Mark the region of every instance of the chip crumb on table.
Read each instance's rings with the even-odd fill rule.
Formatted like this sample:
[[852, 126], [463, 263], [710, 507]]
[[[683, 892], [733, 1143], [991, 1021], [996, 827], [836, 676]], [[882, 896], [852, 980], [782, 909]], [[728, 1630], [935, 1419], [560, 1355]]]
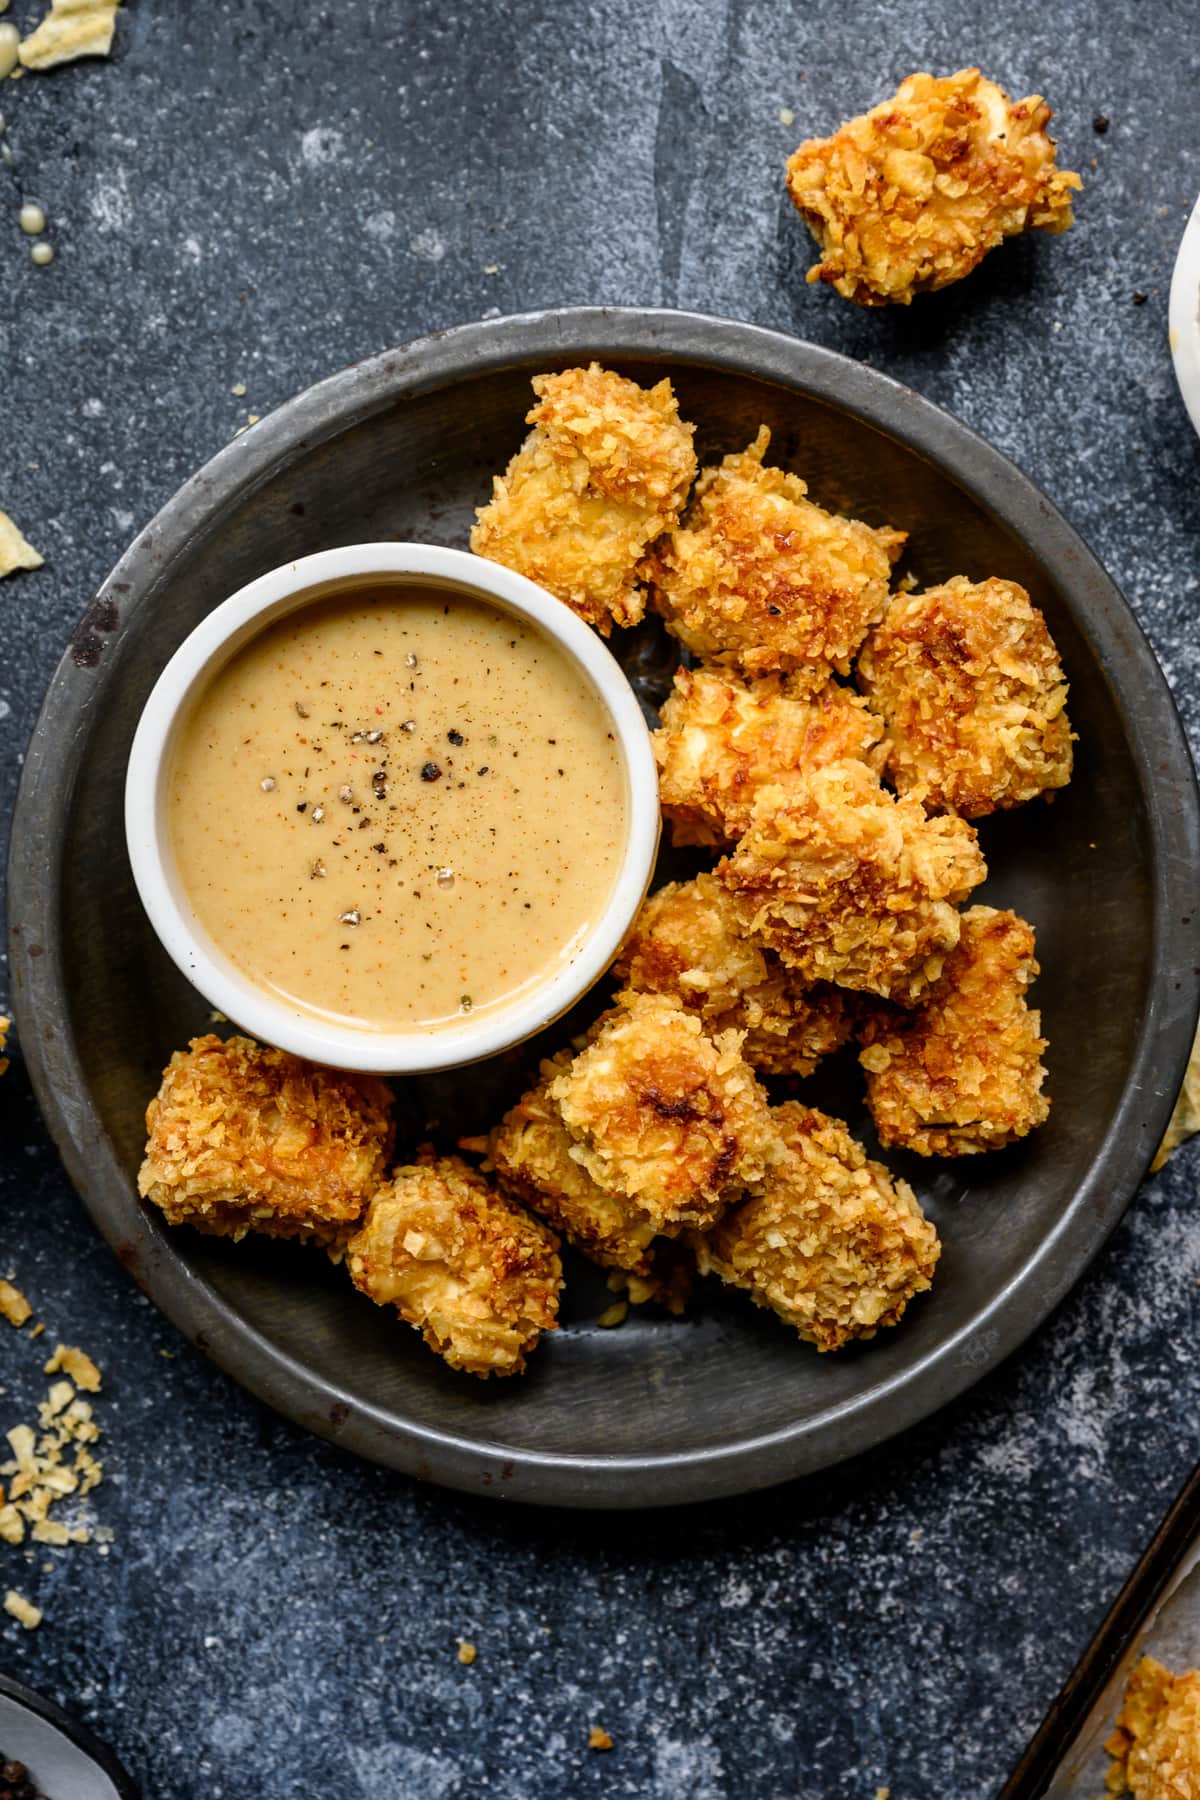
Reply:
[[49, 11], [33, 31], [21, 41], [18, 54], [23, 68], [34, 71], [42, 71], [85, 57], [105, 57], [110, 53], [118, 8], [116, 0], [51, 0]]
[[[35, 570], [43, 566], [44, 560], [38, 551], [29, 543], [15, 523], [6, 513], [0, 510], [0, 578], [21, 570]], [[5, 1019], [5, 1034], [9, 1022]]]
[[599, 1751], [606, 1751], [612, 1749], [614, 1740], [605, 1729], [597, 1725], [589, 1727], [588, 1742], [591, 1749]]
[[43, 1617], [42, 1611], [16, 1590], [10, 1588], [5, 1595], [3, 1604], [5, 1611], [27, 1630], [33, 1630], [41, 1624]]
[[18, 1328], [25, 1324], [32, 1315], [32, 1309], [24, 1294], [7, 1280], [0, 1279], [0, 1313], [9, 1323]]
[[457, 1640], [457, 1659], [463, 1666], [470, 1666], [475, 1662], [478, 1654], [477, 1647], [472, 1641], [461, 1638]]

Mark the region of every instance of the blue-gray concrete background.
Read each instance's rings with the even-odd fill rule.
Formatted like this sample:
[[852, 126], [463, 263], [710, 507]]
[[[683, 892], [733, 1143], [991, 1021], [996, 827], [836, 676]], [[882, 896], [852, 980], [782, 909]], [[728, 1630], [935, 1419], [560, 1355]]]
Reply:
[[[477, 316], [565, 302], [672, 303], [778, 326], [871, 361], [966, 419], [1028, 470], [1092, 542], [1137, 608], [1200, 743], [1200, 454], [1172, 381], [1164, 311], [1173, 252], [1200, 184], [1200, 36], [1190, 0], [868, 4], [790, 0], [421, 0], [415, 4], [136, 0], [120, 16], [115, 57], [0, 87], [15, 166], [0, 169], [0, 499], [47, 557], [46, 569], [0, 586], [0, 803], [6, 821], [36, 708], [71, 625], [135, 529], [243, 422], [340, 365], [424, 330]], [[115, 1535], [108, 1552], [0, 1549], [0, 1577], [46, 1607], [39, 1632], [0, 1623], [0, 1663], [96, 1724], [154, 1796], [545, 1800], [568, 1793], [656, 1800], [875, 1800], [971, 1800], [994, 1794], [1197, 1454], [1200, 1144], [1145, 1187], [1092, 1273], [1026, 1349], [950, 1411], [866, 1460], [803, 1487], [683, 1514], [598, 1518], [541, 1514], [434, 1492], [351, 1460], [268, 1414], [202, 1360], [134, 1290], [88, 1223], [35, 1113], [19, 1050], [0, 1091], [0, 1274], [13, 1269], [52, 1333], [82, 1344], [104, 1365], [105, 1480], [94, 1513]], [[944, 72], [975, 61], [1015, 92], [1044, 91], [1054, 105], [1063, 160], [1087, 181], [1073, 233], [1010, 245], [962, 287], [903, 311], [861, 313], [802, 282], [810, 246], [782, 194], [782, 162], [800, 136], [830, 129], [918, 67]], [[25, 1416], [44, 1385], [33, 1346], [0, 1325], [0, 1427]], [[15, 212], [29, 195], [46, 206], [58, 260], [34, 269]], [[607, 1755], [585, 1747], [594, 1721], [616, 1739]], [[14, 0], [9, 17], [28, 28], [41, 0]], [[479, 1644], [473, 1668], [456, 1662], [457, 1636]]]

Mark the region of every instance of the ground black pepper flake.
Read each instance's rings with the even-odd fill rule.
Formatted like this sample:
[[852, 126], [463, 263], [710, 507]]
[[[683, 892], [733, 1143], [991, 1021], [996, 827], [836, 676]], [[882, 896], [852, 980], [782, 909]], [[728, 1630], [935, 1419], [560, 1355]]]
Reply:
[[447, 733], [448, 741], [455, 746], [461, 746], [465, 741], [462, 733], [455, 729], [450, 729]]
[[1145, 291], [1135, 290], [1132, 296], [1132, 303], [1136, 306], [1140, 306], [1145, 304], [1148, 297]]
[[296, 811], [302, 814], [306, 812], [308, 803], [298, 803], [296, 806]]
[[485, 776], [489, 771], [487, 765], [483, 765], [476, 771], [479, 776]]
[[382, 842], [377, 842], [371, 847], [376, 853], [386, 854], [386, 844]]
[[298, 699], [294, 704], [297, 715], [302, 719], [307, 719], [310, 715], [308, 708], [304, 706]]
[[421, 779], [426, 782], [433, 782], [442, 778], [443, 772], [436, 763], [429, 761], [422, 766], [420, 773]]
[[1098, 135], [1103, 135], [1108, 131], [1110, 122], [1109, 117], [1105, 114], [1101, 112], [1097, 112], [1094, 116], [1093, 121], [1093, 129]]
[[377, 770], [371, 777], [373, 793], [377, 799], [385, 799], [387, 794], [387, 784], [386, 773], [382, 770]]

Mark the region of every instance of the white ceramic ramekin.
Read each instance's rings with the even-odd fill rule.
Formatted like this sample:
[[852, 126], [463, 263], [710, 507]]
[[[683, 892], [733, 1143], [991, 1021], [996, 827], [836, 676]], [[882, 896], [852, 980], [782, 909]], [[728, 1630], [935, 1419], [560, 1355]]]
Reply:
[[[428, 1073], [482, 1060], [528, 1038], [572, 1006], [608, 969], [645, 894], [654, 864], [660, 825], [655, 763], [642, 711], [622, 671], [604, 644], [568, 607], [522, 576], [465, 552], [422, 544], [368, 543], [316, 553], [274, 570], [246, 585], [207, 616], [172, 656], [147, 700], [132, 745], [126, 779], [125, 812], [128, 849], [138, 893], [156, 933], [178, 967], [208, 1001], [252, 1036], [308, 1059], [335, 1067], [386, 1074]], [[585, 675], [612, 719], [626, 774], [628, 833], [623, 859], [609, 902], [574, 956], [538, 985], [504, 1004], [427, 1031], [377, 1032], [340, 1026], [284, 1002], [247, 979], [198, 925], [170, 853], [166, 800], [167, 774], [175, 734], [193, 699], [233, 654], [268, 625], [335, 587], [367, 586], [382, 580], [448, 584], [530, 621], [552, 639]]]
[[1184, 402], [1196, 430], [1200, 434], [1200, 199], [1198, 199], [1185, 229], [1175, 264], [1169, 299], [1169, 336], [1176, 374]]

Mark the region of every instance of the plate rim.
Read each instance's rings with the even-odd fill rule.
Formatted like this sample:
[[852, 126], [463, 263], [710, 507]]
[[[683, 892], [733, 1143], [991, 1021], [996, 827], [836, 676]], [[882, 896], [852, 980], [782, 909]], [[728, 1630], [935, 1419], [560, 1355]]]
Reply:
[[[755, 324], [669, 309], [570, 306], [471, 322], [425, 335], [343, 368], [305, 389], [220, 450], [177, 490], [126, 550], [79, 621], [49, 684], [30, 741], [12, 818], [8, 870], [12, 1006], [22, 1050], [46, 1124], [88, 1212], [140, 1287], [197, 1346], [258, 1398], [306, 1428], [379, 1463], [442, 1485], [537, 1504], [597, 1508], [658, 1506], [727, 1497], [816, 1472], [876, 1446], [939, 1410], [985, 1375], [1033, 1333], [1085, 1271], [1124, 1214], [1160, 1140], [1187, 1062], [1200, 1001], [1200, 921], [1189, 890], [1200, 855], [1200, 806], [1190, 752], [1167, 682], [1136, 616], [1092, 551], [1035, 484], [974, 430], [889, 375], [819, 345]], [[689, 1452], [608, 1457], [528, 1450], [404, 1422], [310, 1370], [264, 1336], [180, 1261], [134, 1199], [137, 1221], [121, 1220], [111, 1192], [130, 1185], [87, 1104], [86, 1086], [61, 1001], [67, 985], [61, 954], [62, 821], [70, 806], [106, 646], [129, 628], [124, 615], [188, 552], [201, 521], [253, 493], [294, 456], [412, 395], [535, 357], [549, 364], [589, 356], [668, 358], [771, 381], [855, 416], [932, 463], [1023, 541], [1064, 591], [1087, 585], [1091, 647], [1115, 686], [1119, 665], [1122, 708], [1146, 797], [1154, 908], [1153, 977], [1125, 1090], [1080, 1187], [1031, 1257], [970, 1321], [908, 1368], [863, 1395], [769, 1433]], [[66, 714], [74, 728], [65, 733], [52, 722]]]

